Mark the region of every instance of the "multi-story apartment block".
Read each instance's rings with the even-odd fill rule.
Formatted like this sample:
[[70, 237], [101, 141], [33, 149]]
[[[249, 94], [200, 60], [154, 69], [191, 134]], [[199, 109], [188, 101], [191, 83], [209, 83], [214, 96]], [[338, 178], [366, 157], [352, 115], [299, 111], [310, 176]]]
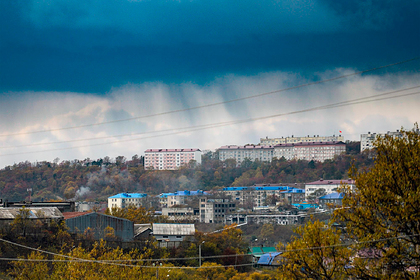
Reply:
[[139, 207], [143, 205], [144, 200], [147, 196], [147, 194], [141, 193], [121, 193], [116, 195], [115, 195], [108, 198], [108, 207], [111, 211], [112, 208], [125, 208], [131, 205], [135, 207]]
[[162, 215], [167, 216], [169, 220], [181, 221], [184, 220], [198, 220], [199, 215], [199, 209], [194, 209], [190, 207], [165, 207], [167, 208], [162, 208]]
[[234, 212], [236, 207], [235, 202], [233, 202], [229, 199], [225, 198], [213, 198], [201, 197], [199, 206], [200, 212], [200, 222], [209, 223], [225, 223], [225, 216]]
[[298, 159], [299, 160], [318, 161], [322, 162], [328, 159], [332, 159], [336, 156], [346, 151], [346, 143], [339, 141], [341, 142], [302, 142], [296, 143], [278, 144], [274, 146], [257, 146], [253, 145], [243, 146], [223, 146], [218, 149], [219, 153], [219, 159], [222, 161], [229, 159], [235, 159], [238, 166], [247, 158], [253, 161], [258, 160], [267, 162], [271, 162], [274, 157], [279, 159], [283, 157], [288, 160]]
[[243, 206], [247, 208], [252, 208], [256, 207], [267, 206], [270, 199], [275, 197], [275, 200], [286, 199], [292, 203], [303, 201], [305, 196], [305, 190], [301, 189], [297, 189], [292, 187], [286, 186], [253, 186], [251, 187], [227, 187], [222, 190], [223, 194], [229, 197], [234, 201]]
[[198, 149], [149, 149], [145, 151], [144, 166], [146, 169], [165, 170], [175, 170], [180, 168], [181, 166], [186, 165], [193, 159], [197, 164], [201, 164], [201, 151]]
[[312, 137], [308, 135], [309, 136], [301, 137], [294, 137], [292, 134], [292, 137], [271, 138], [265, 137], [267, 138], [260, 138], [260, 145], [276, 145], [281, 144], [296, 143], [315, 142], [337, 142], [341, 141], [344, 142], [344, 137], [340, 135], [336, 136], [335, 135], [331, 136], [323, 136], [315, 135]]
[[384, 137], [387, 135], [395, 138], [400, 137], [402, 137], [402, 133], [398, 130], [396, 132], [392, 132], [388, 131], [387, 133], [373, 133], [369, 132], [366, 134], [361, 134], [361, 141], [360, 145], [361, 151], [362, 152], [365, 150], [374, 148], [374, 146], [373, 144], [377, 137]]
[[340, 186], [346, 185], [352, 188], [355, 188], [355, 181], [350, 179], [344, 180], [324, 180], [322, 179], [320, 180], [308, 183], [305, 184], [305, 190], [306, 198], [312, 194], [317, 190], [319, 189], [323, 189], [325, 190], [325, 194], [330, 194], [337, 191]]
[[199, 196], [206, 195], [207, 193], [201, 190], [194, 191], [190, 191], [186, 190], [187, 191], [177, 191], [173, 193], [163, 193], [159, 195], [159, 199], [160, 205], [162, 208], [166, 207], [170, 207], [176, 205], [183, 205], [188, 204], [188, 201], [190, 201]]
[[279, 159], [283, 157], [288, 160], [296, 159], [299, 160], [305, 160], [309, 161], [313, 160], [322, 162], [328, 159], [333, 159], [335, 155], [340, 155], [346, 151], [346, 146], [344, 142], [307, 142], [303, 143], [287, 144], [279, 144], [274, 147], [274, 157], [277, 157]]
[[219, 153], [219, 158], [222, 162], [227, 159], [235, 159], [237, 164], [240, 165], [243, 160], [247, 158], [253, 161], [257, 160], [267, 162], [271, 162], [272, 158], [273, 158], [274, 148], [273, 146], [266, 146], [250, 145], [242, 146], [230, 145], [228, 146], [223, 146], [218, 149]]

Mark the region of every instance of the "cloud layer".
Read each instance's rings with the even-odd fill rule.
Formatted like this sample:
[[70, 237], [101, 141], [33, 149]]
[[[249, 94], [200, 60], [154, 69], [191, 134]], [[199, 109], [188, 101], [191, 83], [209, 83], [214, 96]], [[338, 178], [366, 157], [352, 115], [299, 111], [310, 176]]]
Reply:
[[[107, 124], [66, 130], [55, 130], [43, 133], [25, 134], [0, 138], [0, 167], [27, 160], [32, 161], [52, 160], [57, 157], [66, 160], [90, 158], [95, 159], [106, 156], [115, 157], [121, 155], [129, 157], [135, 154], [141, 155], [147, 148], [196, 148], [213, 150], [225, 144], [237, 144], [258, 143], [260, 138], [267, 136], [271, 137], [338, 134], [341, 129], [346, 140], [359, 140], [360, 133], [373, 132], [384, 132], [398, 129], [402, 126], [409, 128], [420, 119], [418, 108], [420, 97], [417, 95], [350, 106], [290, 115], [202, 130], [156, 137], [154, 135], [173, 133], [168, 129], [193, 128], [202, 125], [228, 122], [287, 113], [378, 94], [417, 85], [420, 74], [390, 74], [382, 76], [355, 76], [349, 79], [317, 85], [232, 103], [182, 112]], [[231, 75], [216, 79], [204, 86], [188, 83], [178, 85], [161, 83], [128, 84], [114, 89], [104, 96], [66, 92], [49, 92], [37, 93], [29, 92], [11, 93], [8, 97], [8, 103], [0, 103], [0, 114], [2, 134], [21, 133], [105, 122], [150, 115], [226, 101], [233, 97], [242, 97], [289, 87], [289, 86], [307, 83], [308, 79], [292, 73], [272, 72], [253, 76], [241, 76]], [[318, 78], [336, 76], [352, 71], [348, 69], [339, 69], [334, 71], [319, 73]], [[73, 141], [69, 143], [37, 145], [41, 143], [62, 142], [60, 141]], [[77, 141], [83, 139], [103, 137], [92, 141]], [[129, 137], [116, 137], [123, 134], [133, 135]]]

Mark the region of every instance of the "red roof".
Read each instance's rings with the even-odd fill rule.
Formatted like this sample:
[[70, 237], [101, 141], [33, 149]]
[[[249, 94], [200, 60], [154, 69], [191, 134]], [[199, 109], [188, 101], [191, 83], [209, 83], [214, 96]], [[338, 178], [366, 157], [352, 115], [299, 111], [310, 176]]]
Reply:
[[68, 219], [76, 217], [85, 215], [91, 213], [89, 212], [65, 212], [63, 213], [62, 213], [64, 217], [64, 219]]
[[200, 151], [199, 149], [148, 149], [144, 152], [191, 152]]
[[333, 185], [350, 184], [354, 184], [355, 182], [355, 181], [350, 179], [336, 180], [321, 180], [323, 179], [316, 181], [308, 183], [305, 184], [308, 185], [329, 185], [329, 184]]

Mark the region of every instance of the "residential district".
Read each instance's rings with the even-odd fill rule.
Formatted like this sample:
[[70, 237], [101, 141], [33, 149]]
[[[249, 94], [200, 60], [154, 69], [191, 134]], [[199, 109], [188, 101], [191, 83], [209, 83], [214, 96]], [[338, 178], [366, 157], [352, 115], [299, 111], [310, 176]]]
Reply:
[[[109, 196], [106, 203], [93, 202], [59, 201], [42, 202], [32, 201], [15, 202], [1, 199], [0, 222], [3, 228], [14, 223], [22, 214], [23, 209], [28, 212], [27, 218], [49, 224], [54, 221], [56, 224], [65, 223], [67, 231], [73, 235], [89, 232], [94, 240], [102, 240], [111, 228], [114, 238], [123, 244], [133, 242], [157, 241], [160, 248], [177, 248], [186, 240], [192, 240], [196, 234], [197, 226], [210, 225], [217, 226], [213, 232], [224, 231], [223, 226], [230, 225], [238, 228], [250, 224], [260, 226], [269, 224], [279, 226], [303, 225], [312, 214], [331, 213], [332, 209], [341, 207], [344, 195], [340, 188], [345, 187], [350, 190], [356, 189], [355, 181], [350, 179], [334, 179], [328, 180], [320, 179], [312, 182], [287, 184], [258, 184], [251, 186], [227, 186], [207, 191], [199, 190], [181, 190], [155, 195], [144, 193], [120, 193]], [[218, 149], [219, 161], [233, 160], [238, 167], [248, 161], [260, 161], [269, 162], [276, 158], [283, 158], [287, 160], [297, 159], [322, 162], [333, 158], [346, 151], [346, 144], [342, 135], [325, 137], [315, 135], [311, 137], [261, 138], [259, 145], [246, 145], [242, 146], [232, 145], [223, 146]], [[197, 149], [149, 149], [145, 151], [144, 163], [145, 169], [156, 170], [174, 170], [192, 162], [201, 164], [201, 151]], [[259, 265], [275, 266], [280, 264], [275, 259], [280, 256], [279, 248], [270, 247], [264, 248], [264, 242], [259, 246], [250, 246], [249, 252]], [[126, 209], [141, 209], [154, 209], [150, 214], [155, 218], [153, 223], [138, 223], [111, 214]], [[379, 133], [361, 134], [361, 152], [373, 148], [372, 144]], [[401, 137], [401, 133], [397, 131], [384, 134], [396, 138]], [[201, 264], [201, 244], [200, 246], [200, 266]]]
[[[18, 209], [23, 206], [30, 210], [33, 218], [61, 220], [65, 221], [71, 233], [83, 232], [88, 228], [96, 230], [96, 238], [100, 239], [105, 228], [110, 227], [114, 228], [116, 236], [123, 241], [129, 241], [153, 237], [164, 246], [176, 246], [188, 236], [194, 235], [196, 223], [231, 225], [232, 224], [241, 225], [250, 223], [259, 224], [295, 225], [302, 224], [309, 213], [328, 211], [330, 205], [340, 205], [344, 195], [337, 192], [338, 188], [344, 184], [354, 188], [354, 180], [321, 180], [299, 184], [278, 185], [272, 184], [261, 184], [253, 186], [228, 187], [218, 190], [205, 191], [199, 190], [183, 190], [157, 195], [151, 195], [144, 193], [121, 193], [110, 196], [107, 205], [88, 202], [10, 202], [4, 199], [0, 213], [2, 223], [11, 222], [19, 213]], [[346, 144], [343, 136], [329, 136], [310, 135], [303, 137], [261, 138], [259, 145], [230, 145], [219, 147], [218, 152], [220, 161], [232, 159], [240, 166], [245, 160], [270, 162], [274, 158], [313, 160], [322, 162], [346, 151]], [[193, 161], [200, 165], [202, 152], [198, 149], [149, 149], [145, 151], [144, 163], [145, 169], [166, 170], [174, 170]], [[136, 224], [124, 219], [106, 215], [97, 210], [105, 208], [114, 209], [140, 206], [155, 209], [155, 216], [165, 216], [172, 223], [166, 224]], [[377, 134], [361, 134], [361, 151], [370, 148]], [[40, 212], [42, 217], [37, 217]], [[398, 135], [398, 131], [392, 134]]]

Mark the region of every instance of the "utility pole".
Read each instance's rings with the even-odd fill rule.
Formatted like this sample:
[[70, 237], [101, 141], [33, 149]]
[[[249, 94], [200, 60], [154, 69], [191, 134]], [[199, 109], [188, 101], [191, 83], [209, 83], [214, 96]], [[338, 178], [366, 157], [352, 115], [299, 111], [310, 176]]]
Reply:
[[202, 263], [201, 254], [201, 247], [203, 243], [204, 245], [205, 241], [202, 241], [199, 245], [199, 266], [200, 268]]

